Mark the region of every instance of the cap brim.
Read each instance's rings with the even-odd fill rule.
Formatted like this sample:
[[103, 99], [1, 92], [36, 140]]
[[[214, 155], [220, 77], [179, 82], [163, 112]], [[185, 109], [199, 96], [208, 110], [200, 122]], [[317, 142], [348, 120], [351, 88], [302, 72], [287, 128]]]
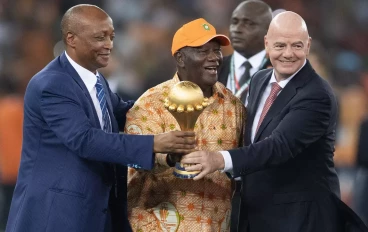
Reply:
[[209, 36], [205, 36], [197, 40], [196, 40], [186, 46], [196, 47], [201, 46], [214, 39], [218, 40], [221, 46], [226, 46], [230, 45], [230, 41], [228, 37], [224, 35], [220, 34], [216, 34], [218, 35]]

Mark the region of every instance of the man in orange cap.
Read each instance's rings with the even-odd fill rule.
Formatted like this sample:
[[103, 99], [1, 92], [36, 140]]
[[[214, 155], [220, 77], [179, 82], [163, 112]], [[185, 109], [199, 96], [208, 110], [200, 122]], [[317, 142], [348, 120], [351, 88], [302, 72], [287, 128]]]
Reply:
[[[180, 81], [191, 81], [199, 86], [208, 100], [209, 104], [202, 112], [198, 118], [194, 129], [197, 141], [197, 150], [212, 150], [236, 148], [242, 145], [245, 116], [245, 109], [241, 101], [237, 98], [217, 80], [218, 76], [217, 72], [222, 62], [221, 46], [229, 45], [229, 40], [226, 36], [217, 34], [215, 28], [201, 17], [184, 25], [174, 35], [172, 46], [172, 54], [176, 61], [177, 71], [173, 78], [150, 89], [140, 97], [127, 115], [126, 132], [136, 134], [156, 134], [169, 131], [180, 130], [179, 124], [165, 107], [163, 103], [171, 88]], [[128, 205], [129, 219], [134, 231], [229, 231], [229, 222], [231, 206], [231, 181], [225, 173], [217, 172], [207, 176], [203, 180], [195, 182], [190, 179], [177, 179], [173, 174], [175, 159], [171, 154], [156, 154], [154, 170], [150, 172], [141, 172], [130, 168], [128, 176]]]

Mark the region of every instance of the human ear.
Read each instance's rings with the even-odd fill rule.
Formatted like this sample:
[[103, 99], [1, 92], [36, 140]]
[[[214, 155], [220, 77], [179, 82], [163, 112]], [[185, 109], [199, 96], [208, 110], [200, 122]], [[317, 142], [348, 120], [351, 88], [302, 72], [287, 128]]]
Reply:
[[69, 31], [68, 33], [67, 31], [66, 38], [65, 40], [67, 45], [74, 48], [76, 46], [75, 41], [75, 34]]
[[308, 39], [307, 45], [307, 49], [306, 54], [309, 55], [311, 45], [312, 39], [310, 36]]
[[177, 66], [184, 68], [183, 67], [185, 66], [184, 63], [185, 54], [179, 51], [174, 54], [174, 55], [176, 62]]
[[268, 35], [264, 36], [264, 44], [266, 53], [267, 55], [269, 51], [268, 47], [268, 43], [267, 36]]

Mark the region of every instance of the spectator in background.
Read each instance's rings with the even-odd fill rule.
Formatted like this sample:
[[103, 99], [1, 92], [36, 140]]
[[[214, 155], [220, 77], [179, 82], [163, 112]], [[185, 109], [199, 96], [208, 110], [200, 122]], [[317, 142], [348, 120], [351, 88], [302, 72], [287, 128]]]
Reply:
[[[180, 81], [190, 81], [196, 83], [201, 89], [208, 100], [209, 104], [198, 117], [195, 128], [198, 149], [212, 150], [230, 148], [235, 148], [242, 145], [243, 139], [243, 127], [245, 123], [245, 109], [242, 103], [223, 85], [217, 81], [217, 71], [222, 62], [221, 46], [229, 45], [230, 41], [224, 35], [217, 35], [214, 27], [203, 19], [197, 19], [182, 26], [174, 36], [172, 44], [172, 54], [176, 60], [177, 72], [173, 78], [150, 89], [139, 98], [132, 109], [127, 113], [126, 133], [143, 134], [156, 134], [174, 130], [180, 130], [179, 124], [165, 107], [163, 102], [171, 88]], [[231, 188], [231, 181], [225, 173], [217, 172], [207, 176], [204, 180], [196, 182], [192, 180], [179, 179], [173, 175], [174, 165], [172, 154], [156, 154], [155, 167], [151, 172], [140, 172], [130, 168], [128, 176], [128, 205], [129, 219], [134, 231], [229, 231]], [[160, 214], [164, 209], [166, 213]]]
[[269, 60], [264, 49], [264, 38], [272, 18], [272, 10], [265, 2], [258, 0], [248, 0], [241, 3], [236, 7], [232, 14], [230, 24], [230, 37], [232, 45], [234, 49], [234, 53], [230, 56], [224, 57], [224, 62], [219, 71], [219, 81], [225, 85], [228, 88], [245, 103], [249, 83], [252, 75], [259, 70], [266, 68], [270, 65]]

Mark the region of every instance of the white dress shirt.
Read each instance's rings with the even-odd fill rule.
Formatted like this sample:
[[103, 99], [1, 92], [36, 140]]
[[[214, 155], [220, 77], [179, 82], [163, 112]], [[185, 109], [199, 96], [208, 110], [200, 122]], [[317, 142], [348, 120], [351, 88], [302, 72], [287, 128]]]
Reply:
[[96, 95], [97, 91], [95, 86], [97, 82], [97, 78], [96, 75], [99, 76], [98, 72], [95, 74], [81, 66], [71, 59], [65, 51], [65, 53], [66, 57], [72, 66], [76, 71], [81, 78], [87, 89], [90, 95], [92, 100], [100, 122], [101, 128], [103, 128], [104, 124], [102, 117], [102, 112], [100, 104], [98, 99]]
[[[275, 76], [274, 69], [271, 76], [271, 77], [267, 86], [261, 97], [253, 122], [251, 134], [251, 142], [253, 143], [256, 132], [257, 126], [263, 109], [266, 101], [271, 91], [272, 83], [277, 82], [282, 89], [281, 90], [278, 94], [282, 93], [281, 92], [293, 77], [303, 68], [306, 63], [306, 59], [302, 67], [296, 72], [292, 75], [286, 79], [279, 82], [278, 83]], [[228, 172], [232, 173], [233, 167], [233, 165], [231, 157], [229, 152], [227, 151], [220, 151], [224, 159], [225, 164], [224, 165], [224, 172]]]
[[[234, 58], [234, 61], [235, 75], [237, 82], [239, 82], [241, 77], [244, 73], [245, 71], [244, 62], [249, 61], [249, 63], [253, 66], [250, 70], [250, 74], [251, 76], [256, 72], [258, 71], [266, 54], [265, 50], [264, 50], [247, 59], [236, 51], [235, 50], [233, 54]], [[230, 89], [232, 88], [230, 78], [235, 78], [230, 76], [230, 72], [229, 75], [226, 87]]]

